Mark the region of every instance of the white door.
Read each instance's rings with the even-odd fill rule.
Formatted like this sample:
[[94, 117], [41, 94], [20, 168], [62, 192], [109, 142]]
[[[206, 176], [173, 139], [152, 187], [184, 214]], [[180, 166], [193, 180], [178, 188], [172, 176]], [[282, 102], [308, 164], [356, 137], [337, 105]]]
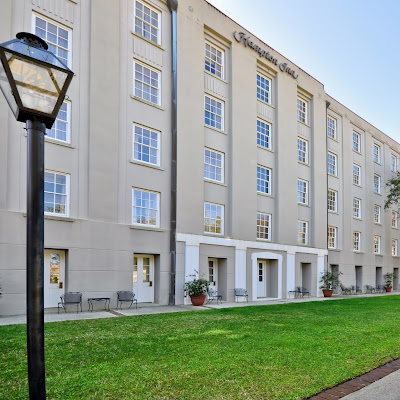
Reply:
[[153, 284], [154, 276], [154, 256], [150, 255], [134, 255], [133, 264], [133, 291], [138, 302], [154, 302], [154, 288]]
[[59, 250], [46, 249], [44, 253], [44, 308], [56, 307], [60, 301], [60, 296], [64, 293], [65, 283], [65, 251]]
[[257, 297], [261, 298], [266, 297], [266, 262], [264, 261], [258, 261], [258, 274], [257, 293]]
[[208, 260], [209, 266], [209, 276], [210, 288], [211, 288], [217, 291], [218, 289], [218, 260], [213, 258], [209, 258], [209, 262]]

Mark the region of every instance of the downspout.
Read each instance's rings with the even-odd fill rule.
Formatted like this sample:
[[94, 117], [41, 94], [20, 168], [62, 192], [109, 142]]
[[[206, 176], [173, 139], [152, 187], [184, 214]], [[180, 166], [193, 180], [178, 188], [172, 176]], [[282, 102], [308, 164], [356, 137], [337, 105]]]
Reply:
[[[327, 169], [328, 144], [328, 126], [327, 122], [328, 114], [328, 109], [330, 105], [330, 101], [326, 101], [326, 116], [325, 120], [326, 126], [326, 136], [325, 134], [326, 140], [326, 158], [325, 165]], [[327, 263], [326, 267], [328, 271], [329, 269], [329, 252], [328, 241], [329, 241], [328, 237], [329, 221], [328, 222], [329, 216], [329, 212], [327, 202], [326, 203], [327, 216], [326, 237], [326, 246], [328, 251], [327, 256]], [[328, 196], [329, 184], [328, 174], [327, 173], [326, 182], [326, 196]]]
[[169, 296], [169, 305], [175, 305], [176, 275], [176, 230], [177, 208], [177, 16], [178, 0], [167, 0], [167, 4], [171, 12], [171, 34], [172, 56], [172, 84], [171, 119], [171, 186], [170, 209], [170, 273]]

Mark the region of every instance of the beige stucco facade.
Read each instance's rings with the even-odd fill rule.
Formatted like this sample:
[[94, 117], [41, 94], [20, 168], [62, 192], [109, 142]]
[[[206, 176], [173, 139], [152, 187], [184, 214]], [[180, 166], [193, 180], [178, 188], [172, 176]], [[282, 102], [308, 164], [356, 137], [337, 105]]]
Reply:
[[[176, 277], [175, 304], [185, 303], [183, 287], [190, 274], [199, 274], [210, 279], [225, 301], [234, 301], [234, 288], [246, 288], [251, 299], [284, 298], [297, 286], [305, 286], [314, 297], [320, 295], [318, 280], [324, 268], [337, 268], [345, 285], [379, 285], [382, 274], [394, 271], [398, 276], [399, 258], [392, 255], [392, 239], [400, 240], [398, 228], [392, 228], [392, 213], [383, 211], [385, 183], [391, 175], [391, 157], [400, 155], [400, 145], [326, 94], [323, 85], [297, 66], [203, 0], [180, 0], [177, 13], [178, 111]], [[65, 212], [48, 212], [45, 221], [45, 247], [52, 260], [60, 260], [53, 278], [45, 275], [45, 291], [51, 290], [46, 281], [51, 278], [55, 295], [46, 305], [54, 308], [54, 298], [65, 291], [81, 291], [84, 299], [107, 295], [115, 306], [117, 290], [135, 290], [139, 301], [168, 304], [170, 288], [170, 232], [172, 72], [171, 13], [166, 2], [159, 0], [84, 1], [80, 0], [3, 0], [0, 22], [0, 43], [10, 39], [19, 31], [34, 31], [43, 20], [50, 35], [54, 26], [68, 32], [68, 60], [75, 75], [68, 93], [67, 140], [46, 137], [45, 168], [52, 176], [67, 176]], [[24, 124], [16, 122], [2, 95], [0, 101], [0, 283], [3, 293], [0, 299], [0, 316], [25, 312], [26, 138]], [[222, 176], [217, 179], [204, 178], [205, 149], [222, 157]], [[221, 53], [221, 77], [205, 68], [205, 43]], [[222, 126], [211, 126], [205, 115], [206, 98], [222, 106]], [[216, 233], [205, 232], [205, 204], [218, 205]], [[257, 74], [269, 81], [268, 102], [257, 98]], [[269, 146], [257, 144], [257, 120], [269, 127]], [[269, 215], [268, 238], [257, 235], [258, 213]], [[155, 36], [143, 37], [146, 20], [138, 18], [141, 9], [149, 13]], [[269, 171], [267, 194], [258, 186], [257, 166]], [[306, 204], [298, 204], [298, 179], [307, 183]], [[336, 211], [327, 211], [328, 188], [337, 192]], [[327, 137], [327, 114], [336, 121], [336, 139]], [[299, 163], [298, 138], [307, 144], [307, 161]], [[327, 226], [336, 227], [335, 248], [328, 249]], [[307, 223], [306, 243], [299, 243], [298, 220]], [[336, 156], [336, 175], [327, 173], [328, 152]], [[353, 218], [353, 197], [361, 200], [361, 217]], [[145, 132], [151, 132], [154, 144], [138, 143], [136, 128], [145, 142]], [[353, 163], [361, 168], [360, 184], [353, 184]], [[298, 97], [305, 105], [304, 122], [298, 120]], [[360, 135], [360, 151], [353, 151], [353, 131]], [[354, 251], [353, 232], [360, 232], [360, 251]], [[374, 204], [381, 207], [380, 223], [374, 223]], [[381, 236], [379, 255], [374, 254], [374, 236]], [[145, 148], [157, 154], [155, 162], [144, 158]], [[380, 177], [380, 194], [374, 193], [374, 174]], [[379, 163], [373, 160], [373, 144], [380, 148]], [[152, 207], [144, 198], [153, 194], [156, 200]], [[142, 204], [135, 203], [134, 194], [142, 196]], [[144, 96], [146, 84], [154, 97]], [[241, 39], [241, 31], [254, 45]], [[141, 212], [140, 222], [133, 217]]]

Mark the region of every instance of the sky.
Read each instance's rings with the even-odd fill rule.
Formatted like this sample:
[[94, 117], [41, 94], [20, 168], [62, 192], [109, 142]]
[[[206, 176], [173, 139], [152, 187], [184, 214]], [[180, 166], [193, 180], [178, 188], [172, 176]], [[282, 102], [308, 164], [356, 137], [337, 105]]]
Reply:
[[217, 8], [324, 85], [325, 92], [374, 126], [400, 143], [400, 124], [397, 118], [400, 113], [400, 0], [337, 0], [333, 2], [325, 0], [206, 0]]

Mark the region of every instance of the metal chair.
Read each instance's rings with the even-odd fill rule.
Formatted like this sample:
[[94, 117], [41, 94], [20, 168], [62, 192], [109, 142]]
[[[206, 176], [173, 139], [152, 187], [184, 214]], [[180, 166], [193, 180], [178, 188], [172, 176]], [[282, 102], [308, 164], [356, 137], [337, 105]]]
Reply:
[[376, 293], [376, 288], [370, 285], [366, 285], [366, 293]]
[[340, 287], [343, 295], [351, 295], [352, 293], [352, 289], [353, 291], [352, 287], [346, 287], [342, 284], [340, 284]]
[[242, 288], [236, 288], [234, 289], [235, 295], [235, 301], [238, 302], [238, 297], [244, 297], [247, 302], [248, 302], [248, 297], [247, 290]]
[[60, 306], [63, 308], [66, 313], [66, 306], [69, 305], [76, 305], [78, 314], [79, 304], [82, 312], [82, 293], [80, 292], [67, 292], [60, 296], [61, 302], [58, 303], [58, 314], [59, 312]]
[[117, 310], [120, 303], [120, 309], [122, 309], [122, 302], [130, 302], [129, 308], [131, 308], [132, 305], [135, 301], [136, 305], [136, 310], [137, 308], [137, 299], [135, 299], [135, 294], [131, 291], [118, 291], [117, 294]]
[[216, 303], [219, 304], [219, 302], [222, 302], [222, 295], [219, 295], [217, 291], [214, 289], [210, 288], [208, 291], [208, 298], [207, 303], [208, 303], [212, 301], [216, 300]]
[[310, 296], [310, 292], [304, 287], [299, 286], [295, 289], [297, 289], [298, 297], [303, 298], [306, 294], [309, 298]]

